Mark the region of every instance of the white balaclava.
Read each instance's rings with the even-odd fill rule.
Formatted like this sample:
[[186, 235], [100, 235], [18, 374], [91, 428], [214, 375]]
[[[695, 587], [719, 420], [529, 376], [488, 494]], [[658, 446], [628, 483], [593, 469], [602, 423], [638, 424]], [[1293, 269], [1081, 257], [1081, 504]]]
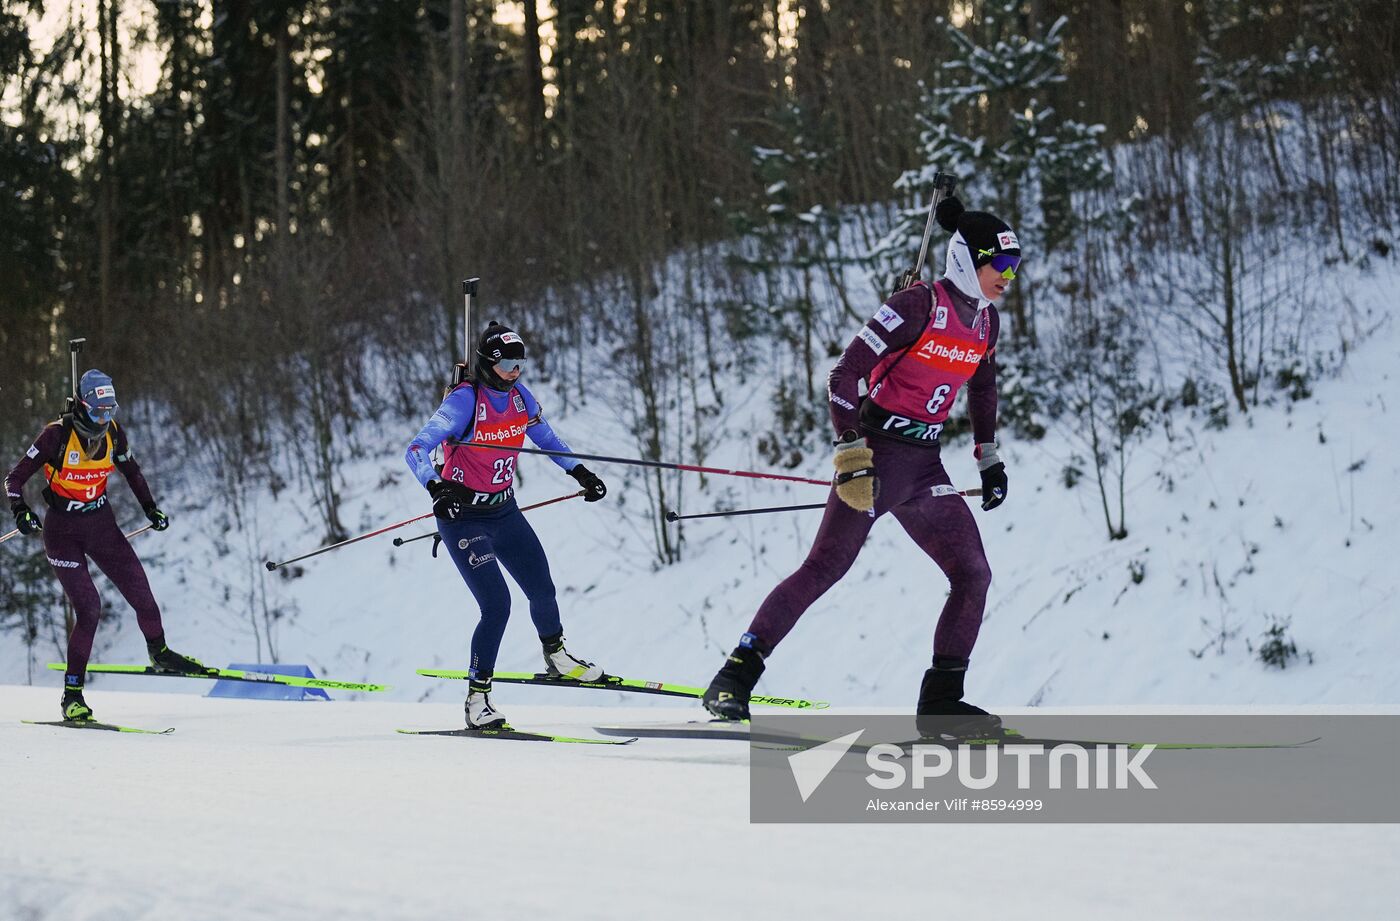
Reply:
[[960, 200], [952, 195], [939, 204], [936, 215], [939, 224], [952, 234], [948, 247], [944, 276], [961, 292], [976, 301], [980, 310], [992, 302], [984, 297], [977, 275], [979, 267], [990, 262], [998, 256], [1020, 256], [1021, 250], [1016, 235], [1004, 221], [987, 212], [967, 211]]

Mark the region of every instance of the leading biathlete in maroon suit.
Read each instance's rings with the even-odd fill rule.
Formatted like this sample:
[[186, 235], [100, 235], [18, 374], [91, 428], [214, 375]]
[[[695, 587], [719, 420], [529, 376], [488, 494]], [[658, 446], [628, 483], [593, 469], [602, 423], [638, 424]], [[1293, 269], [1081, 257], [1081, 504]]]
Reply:
[[[952, 196], [937, 207], [937, 221], [952, 234], [944, 277], [931, 284], [920, 282], [892, 296], [847, 347], [828, 380], [831, 417], [836, 434], [836, 481], [807, 560], [768, 595], [736, 648], [706, 690], [702, 702], [720, 719], [748, 719], [750, 695], [765, 666], [764, 662], [809, 607], [850, 569], [877, 517], [889, 511], [948, 577], [951, 589], [934, 635], [933, 660], [922, 681], [916, 713], [941, 721], [920, 720], [921, 728], [960, 733], [996, 730], [1001, 720], [963, 700], [965, 675], [983, 614], [991, 574], [973, 515], [952, 485], [940, 458], [939, 435], [960, 388], [966, 383], [985, 511], [1000, 506], [1007, 492], [1006, 468], [997, 453], [995, 348], [1000, 323], [993, 301], [1001, 298], [1019, 267], [1021, 252], [1015, 233], [1001, 220], [986, 212], [969, 212]], [[870, 395], [862, 401], [857, 389], [859, 380], [868, 381]]]
[[[69, 638], [62, 710], [65, 720], [91, 720], [94, 714], [83, 698], [83, 682], [101, 612], [101, 601], [87, 566], [91, 558], [134, 608], [154, 667], [166, 673], [204, 675], [211, 671], [196, 660], [171, 651], [166, 644], [161, 617], [143, 567], [118, 524], [105, 492], [111, 472], [120, 470], [155, 530], [164, 531], [170, 519], [159, 509], [128, 444], [125, 431], [114, 421], [118, 406], [112, 381], [105, 373], [94, 369], [83, 374], [74, 411], [47, 425], [5, 479], [6, 494], [20, 531], [25, 534], [41, 533], [48, 561], [73, 607], [76, 621]], [[23, 498], [23, 485], [42, 467], [46, 477], [43, 497], [49, 508], [41, 524]]]

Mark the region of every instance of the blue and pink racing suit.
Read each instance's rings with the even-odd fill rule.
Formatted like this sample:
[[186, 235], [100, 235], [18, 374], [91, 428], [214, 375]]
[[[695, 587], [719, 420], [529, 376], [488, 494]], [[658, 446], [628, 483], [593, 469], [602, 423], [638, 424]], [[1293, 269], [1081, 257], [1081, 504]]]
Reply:
[[[457, 520], [435, 519], [443, 541], [480, 608], [480, 620], [472, 637], [470, 673], [478, 681], [491, 677], [510, 610], [510, 594], [498, 563], [503, 564], [529, 599], [531, 618], [541, 638], [562, 632], [556, 593], [543, 547], [515, 501], [513, 487], [515, 461], [525, 436], [542, 449], [567, 452], [571, 450], [543, 418], [538, 402], [523, 384], [517, 383], [506, 393], [468, 382], [453, 389], [407, 448], [406, 463], [423, 486], [436, 479], [457, 485], [465, 511]], [[457, 442], [501, 444], [502, 450], [458, 447]], [[575, 458], [552, 458], [566, 473], [580, 464]], [[442, 455], [441, 470], [433, 458], [440, 448]]]

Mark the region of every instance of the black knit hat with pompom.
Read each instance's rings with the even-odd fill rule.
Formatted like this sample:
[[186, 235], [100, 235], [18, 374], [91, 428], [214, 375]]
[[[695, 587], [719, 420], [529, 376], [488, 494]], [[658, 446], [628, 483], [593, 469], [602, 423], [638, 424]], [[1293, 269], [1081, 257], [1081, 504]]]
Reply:
[[526, 356], [525, 344], [519, 334], [493, 319], [478, 340], [474, 372], [477, 380], [498, 391], [509, 391], [512, 385], [495, 373], [495, 366], [503, 360], [512, 359], [523, 361]]
[[962, 202], [955, 196], [949, 196], [939, 203], [935, 214], [937, 222], [949, 233], [960, 233], [968, 247], [975, 267], [980, 267], [990, 262], [993, 257], [1000, 254], [1020, 256], [1021, 252], [1018, 239], [1007, 223], [987, 212], [966, 210]]

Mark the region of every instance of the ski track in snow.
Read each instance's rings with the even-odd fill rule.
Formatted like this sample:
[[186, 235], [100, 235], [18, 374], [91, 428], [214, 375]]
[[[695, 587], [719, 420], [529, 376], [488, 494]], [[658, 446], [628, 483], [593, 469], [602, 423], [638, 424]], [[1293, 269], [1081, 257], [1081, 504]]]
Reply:
[[[1301, 919], [1391, 917], [1400, 888], [1389, 868], [1400, 839], [1397, 826], [885, 825], [766, 826], [748, 824], [747, 746], [736, 742], [653, 740], [612, 747], [402, 736], [394, 728], [446, 728], [460, 724], [460, 705], [356, 702], [292, 704], [203, 698], [192, 693], [101, 692], [90, 695], [100, 717], [124, 724], [177, 730], [169, 736], [138, 736], [22, 726], [20, 718], [49, 718], [58, 701], [52, 690], [6, 686], [0, 691], [0, 918], [16, 921], [247, 919], [597, 918], [867, 918], [937, 905], [938, 912], [985, 909], [1057, 919], [1106, 916]], [[694, 717], [694, 709], [511, 706], [512, 720], [519, 726], [589, 736], [595, 723]]]

